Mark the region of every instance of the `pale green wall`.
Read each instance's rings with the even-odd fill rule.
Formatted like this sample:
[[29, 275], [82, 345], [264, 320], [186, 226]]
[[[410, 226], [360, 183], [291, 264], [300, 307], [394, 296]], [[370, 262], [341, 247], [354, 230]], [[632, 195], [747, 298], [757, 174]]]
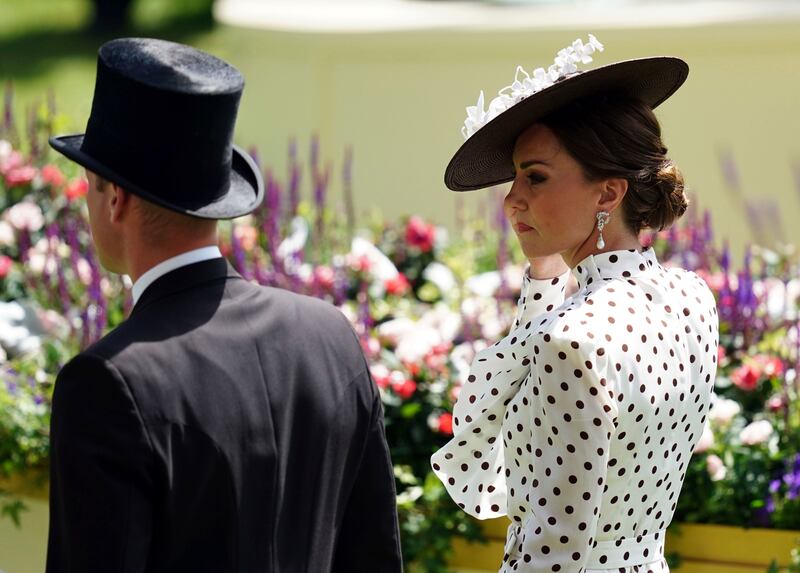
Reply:
[[48, 518], [48, 507], [45, 501], [31, 499], [24, 499], [30, 510], [23, 513], [22, 529], [17, 529], [9, 519], [0, 517], [0, 572], [7, 573], [42, 573], [45, 568], [45, 564]]
[[[471, 106], [482, 88], [489, 95], [511, 81], [517, 63], [529, 69], [550, 63], [555, 52], [579, 36], [586, 38], [586, 31], [486, 32], [427, 32], [366, 35], [308, 35], [244, 30], [215, 48], [240, 66], [248, 80], [238, 137], [241, 142], [258, 142], [266, 161], [283, 173], [286, 139], [294, 133], [305, 143], [311, 130], [320, 130], [324, 152], [339, 161], [344, 145], [354, 145], [356, 193], [360, 210], [374, 203], [390, 215], [417, 212], [452, 225], [453, 194], [445, 189], [441, 181], [445, 165], [462, 140], [459, 131], [467, 104]], [[735, 246], [744, 243], [748, 234], [741, 204], [725, 189], [718, 159], [720, 149], [730, 149], [738, 163], [746, 196], [779, 201], [789, 240], [800, 241], [800, 226], [792, 224], [800, 206], [800, 194], [792, 179], [791, 161], [800, 161], [800, 122], [796, 111], [800, 86], [800, 22], [678, 29], [626, 30], [594, 30], [607, 49], [596, 58], [597, 65], [634, 57], [664, 54], [680, 56], [688, 61], [692, 70], [686, 85], [658, 111], [672, 156], [682, 168], [702, 207], [712, 208], [719, 233], [732, 238]], [[252, 34], [269, 34], [262, 54], [245, 53]], [[467, 193], [467, 205], [475, 208], [483, 193]]]

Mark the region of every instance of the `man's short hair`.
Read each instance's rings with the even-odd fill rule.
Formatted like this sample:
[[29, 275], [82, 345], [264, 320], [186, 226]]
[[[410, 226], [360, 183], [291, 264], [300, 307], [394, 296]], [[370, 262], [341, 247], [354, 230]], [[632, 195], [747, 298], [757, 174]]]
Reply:
[[[203, 229], [216, 224], [215, 220], [204, 219], [177, 212], [154, 203], [133, 193], [135, 200], [135, 207], [138, 211], [145, 231], [144, 239], [155, 244], [161, 241], [170, 231], [181, 232]], [[111, 182], [97, 175], [98, 191], [102, 192]]]

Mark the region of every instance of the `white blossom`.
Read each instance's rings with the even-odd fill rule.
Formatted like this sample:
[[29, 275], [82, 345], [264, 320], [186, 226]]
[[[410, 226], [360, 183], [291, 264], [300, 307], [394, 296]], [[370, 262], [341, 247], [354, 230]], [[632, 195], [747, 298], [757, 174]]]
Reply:
[[15, 245], [15, 234], [14, 230], [8, 222], [4, 221], [0, 221], [0, 247], [7, 247]]
[[733, 420], [733, 418], [741, 412], [741, 407], [736, 401], [724, 398], [716, 398], [709, 413], [709, 419], [714, 423], [720, 425], [724, 425]]
[[11, 207], [6, 211], [4, 216], [6, 221], [14, 228], [18, 230], [28, 229], [30, 231], [37, 231], [41, 229], [44, 224], [44, 219], [42, 211], [40, 207], [31, 201], [21, 201]]
[[751, 445], [758, 445], [767, 441], [773, 432], [773, 428], [770, 422], [766, 420], [759, 420], [751, 423], [742, 430], [739, 436], [742, 444], [750, 446]]

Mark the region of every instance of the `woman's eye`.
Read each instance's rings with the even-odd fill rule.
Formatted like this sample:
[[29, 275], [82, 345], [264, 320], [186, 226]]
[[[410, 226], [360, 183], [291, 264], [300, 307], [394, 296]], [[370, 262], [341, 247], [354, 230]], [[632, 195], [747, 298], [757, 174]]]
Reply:
[[527, 177], [528, 181], [532, 184], [535, 184], [542, 183], [547, 180], [545, 179], [547, 178], [542, 175], [537, 173], [530, 173]]

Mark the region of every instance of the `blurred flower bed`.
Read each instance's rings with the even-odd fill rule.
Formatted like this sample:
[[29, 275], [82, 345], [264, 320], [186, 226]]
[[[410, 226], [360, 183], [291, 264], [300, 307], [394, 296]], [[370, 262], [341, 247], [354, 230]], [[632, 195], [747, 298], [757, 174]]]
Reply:
[[[356, 227], [351, 186], [351, 153], [346, 153], [342, 171], [343, 196], [336, 206], [329, 195], [333, 166], [321, 160], [318, 143], [314, 140], [304, 166], [294, 145], [290, 146], [289, 171], [285, 181], [265, 168], [266, 201], [256, 214], [221, 224], [221, 249], [243, 276], [259, 283], [324, 298], [341, 309], [357, 331], [384, 401], [387, 434], [395, 466], [404, 550], [408, 571], [445, 572], [452, 536], [480, 539], [479, 527], [455, 506], [430, 470], [429, 456], [452, 436], [451, 409], [475, 352], [497, 341], [510, 327], [524, 269], [521, 255], [501, 213], [499, 197], [488, 192], [482, 213], [468, 215], [458, 206], [455, 235], [416, 216], [388, 223], [376, 215], [363, 227]], [[720, 370], [708, 426], [687, 469], [686, 483], [677, 504], [676, 521], [800, 529], [800, 432], [798, 304], [800, 297], [800, 258], [794, 253], [751, 248], [740, 265], [732, 265], [727, 248], [714, 242], [710, 216], [693, 213], [677, 229], [642, 238], [656, 248], [662, 261], [698, 271], [717, 295], [721, 320]], [[47, 467], [49, 407], [55, 375], [70, 357], [122, 321], [131, 308], [130, 283], [100, 269], [90, 242], [84, 201], [87, 185], [78, 168], [46, 151], [46, 139], [55, 119], [51, 104], [35, 109], [22, 129], [13, 125], [9, 91], [0, 132], [0, 479]], [[0, 491], [1, 512], [18, 521], [23, 507], [13, 493]]]

